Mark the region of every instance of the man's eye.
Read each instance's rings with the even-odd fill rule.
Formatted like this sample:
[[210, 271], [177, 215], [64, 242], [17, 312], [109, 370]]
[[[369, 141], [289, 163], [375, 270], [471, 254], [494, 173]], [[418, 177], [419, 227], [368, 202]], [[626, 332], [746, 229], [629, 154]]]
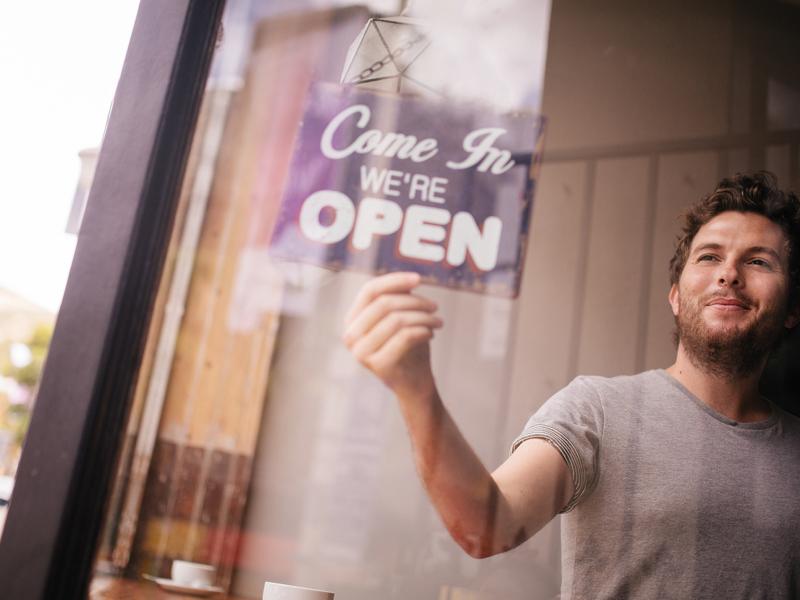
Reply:
[[763, 259], [758, 258], [754, 258], [749, 261], [751, 265], [752, 264], [758, 266], [769, 267], [771, 266], [769, 262]]
[[697, 260], [698, 262], [707, 261], [713, 261], [718, 260], [716, 256], [712, 254], [704, 254], [699, 256]]

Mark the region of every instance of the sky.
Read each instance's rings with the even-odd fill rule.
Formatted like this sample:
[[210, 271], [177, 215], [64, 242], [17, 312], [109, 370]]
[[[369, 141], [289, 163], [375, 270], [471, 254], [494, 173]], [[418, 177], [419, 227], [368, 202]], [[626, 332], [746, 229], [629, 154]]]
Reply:
[[0, 71], [4, 79], [0, 96], [0, 177], [3, 183], [0, 198], [0, 285], [55, 313], [60, 304], [77, 238], [64, 232], [80, 170], [79, 150], [99, 146], [127, 47], [139, 0], [45, 0], [36, 2], [18, 1], [4, 3], [0, 29]]
[[[0, 285], [55, 313], [60, 305], [74, 251], [77, 236], [64, 232], [80, 171], [79, 151], [99, 146], [131, 33], [139, 0], [10, 0], [4, 3], [0, 29], [0, 72], [4, 77], [0, 101], [0, 175], [3, 191], [0, 195]], [[441, 4], [462, 6], [478, 25], [513, 1], [498, 0], [489, 13], [479, 0], [449, 0]], [[397, 0], [371, 0], [368, 4], [392, 14], [401, 3]], [[313, 0], [312, 5], [345, 4], [350, 0]], [[530, 54], [528, 39], [516, 44]], [[506, 58], [514, 54], [505, 46], [501, 54]], [[546, 23], [537, 12], [533, 21]], [[298, 0], [285, 1], [286, 7], [295, 5]], [[501, 38], [519, 42], [504, 33]], [[533, 3], [547, 7], [549, 2]], [[436, 14], [424, 14], [431, 20]]]
[[76, 244], [76, 236], [64, 232], [80, 171], [79, 151], [100, 145], [138, 7], [138, 0], [11, 0], [4, 3], [0, 29], [0, 72], [4, 76], [0, 98], [0, 175], [3, 192], [0, 196], [0, 287], [11, 291], [55, 313], [61, 302]]

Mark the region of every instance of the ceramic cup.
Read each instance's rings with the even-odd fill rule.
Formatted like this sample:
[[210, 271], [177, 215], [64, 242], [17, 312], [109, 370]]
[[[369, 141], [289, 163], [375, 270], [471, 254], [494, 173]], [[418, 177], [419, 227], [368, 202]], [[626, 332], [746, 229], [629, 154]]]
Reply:
[[171, 573], [171, 577], [172, 581], [180, 585], [194, 587], [209, 587], [213, 586], [216, 573], [216, 568], [211, 565], [180, 560], [176, 560], [172, 562]]
[[271, 582], [265, 582], [263, 593], [262, 600], [334, 600], [334, 593], [315, 589]]

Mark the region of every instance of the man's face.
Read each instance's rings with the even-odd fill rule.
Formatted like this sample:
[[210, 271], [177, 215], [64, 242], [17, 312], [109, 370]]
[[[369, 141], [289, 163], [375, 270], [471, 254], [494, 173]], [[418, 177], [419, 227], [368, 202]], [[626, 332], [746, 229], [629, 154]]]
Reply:
[[788, 313], [788, 240], [780, 226], [759, 214], [728, 211], [718, 215], [700, 228], [692, 242], [687, 260], [678, 284], [671, 287], [669, 299], [676, 320], [681, 345], [695, 364], [713, 372], [739, 375], [750, 373], [761, 366], [768, 352], [778, 340], [784, 327], [792, 327], [798, 320]]

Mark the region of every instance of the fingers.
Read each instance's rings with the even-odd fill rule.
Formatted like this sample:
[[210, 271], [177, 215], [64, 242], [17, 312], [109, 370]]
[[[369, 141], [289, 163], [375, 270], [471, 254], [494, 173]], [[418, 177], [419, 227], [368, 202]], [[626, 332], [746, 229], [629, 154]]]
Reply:
[[363, 363], [375, 372], [380, 373], [397, 364], [397, 357], [408, 355], [412, 348], [422, 343], [429, 341], [433, 336], [433, 331], [431, 328], [422, 326], [412, 326], [403, 329], [395, 335], [390, 338], [378, 351], [363, 359]]
[[386, 384], [398, 394], [431, 386], [432, 376], [427, 342], [432, 338], [435, 329], [442, 327], [442, 320], [434, 314], [437, 309], [436, 302], [411, 292], [420, 282], [420, 276], [415, 273], [392, 273], [373, 279], [363, 286], [345, 320], [344, 342], [358, 361], [376, 374]]
[[375, 299], [383, 294], [394, 293], [408, 293], [420, 283], [420, 277], [418, 273], [404, 272], [396, 272], [377, 277], [371, 280], [361, 288], [351, 308], [346, 317], [345, 322], [348, 323], [367, 306]]
[[412, 339], [416, 339], [422, 328], [429, 333], [424, 337], [429, 340], [433, 334], [433, 330], [442, 327], [442, 320], [427, 311], [408, 310], [406, 311], [394, 311], [382, 318], [368, 332], [353, 339], [350, 348], [354, 356], [362, 362], [366, 360], [372, 355], [378, 352], [395, 338], [402, 340], [410, 333]]
[[360, 312], [353, 315], [344, 332], [343, 339], [346, 345], [350, 346], [357, 340], [369, 332], [379, 323], [389, 315], [406, 311], [432, 313], [436, 311], [438, 305], [430, 300], [410, 293], [396, 294], [384, 294], [377, 297]]

